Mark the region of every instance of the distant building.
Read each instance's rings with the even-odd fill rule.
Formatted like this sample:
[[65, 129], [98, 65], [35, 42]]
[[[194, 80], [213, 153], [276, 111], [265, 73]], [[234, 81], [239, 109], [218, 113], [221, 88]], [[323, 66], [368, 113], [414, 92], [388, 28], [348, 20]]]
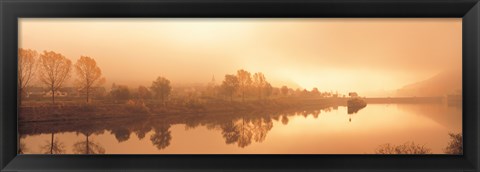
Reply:
[[[90, 91], [89, 94], [90, 97], [95, 97], [99, 98], [100, 97], [104, 97], [107, 93], [105, 87], [91, 87], [89, 91]], [[86, 89], [82, 88], [72, 88], [68, 90], [71, 92], [71, 96], [81, 97], [85, 97], [87, 92], [86, 93]]]
[[[55, 91], [55, 97], [64, 97], [68, 96], [68, 93], [66, 92], [59, 91]], [[44, 97], [51, 97], [53, 95], [52, 91], [50, 91], [46, 92], [43, 96]]]
[[78, 93], [77, 88], [73, 87], [64, 87], [60, 89], [61, 92], [65, 92], [68, 96], [69, 97], [74, 97], [78, 96]]
[[28, 98], [32, 98], [43, 97], [43, 94], [44, 96], [46, 92], [44, 88], [40, 87], [28, 87], [26, 90], [26, 97]]

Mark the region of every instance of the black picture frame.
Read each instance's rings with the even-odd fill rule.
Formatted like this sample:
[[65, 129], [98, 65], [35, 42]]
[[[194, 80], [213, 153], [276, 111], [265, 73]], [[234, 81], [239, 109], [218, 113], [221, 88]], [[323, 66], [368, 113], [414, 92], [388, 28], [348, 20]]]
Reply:
[[[479, 149], [480, 145], [479, 114], [479, 93], [480, 5], [478, 0], [228, 0], [224, 1], [210, 0], [122, 0], [115, 1], [102, 0], [0, 0], [0, 38], [1, 42], [0, 75], [0, 171], [103, 171], [107, 170], [120, 171], [147, 171], [151, 170], [166, 171], [277, 171], [473, 171], [480, 171]], [[312, 18], [316, 17], [341, 18], [463, 18], [462, 31], [463, 57], [463, 120], [464, 154], [460, 155], [49, 155], [17, 155], [17, 107], [16, 102], [17, 74], [18, 19], [23, 17], [32, 18], [50, 17], [55, 18], [95, 18], [99, 17], [112, 18], [123, 17], [130, 18], [145, 17], [150, 18], [154, 17], [231, 18]]]

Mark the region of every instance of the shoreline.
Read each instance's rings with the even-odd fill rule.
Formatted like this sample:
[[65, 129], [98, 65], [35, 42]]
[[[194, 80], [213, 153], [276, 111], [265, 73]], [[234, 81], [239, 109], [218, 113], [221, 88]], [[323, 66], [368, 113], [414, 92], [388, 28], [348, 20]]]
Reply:
[[[33, 105], [20, 107], [18, 120], [23, 123], [44, 122], [89, 120], [124, 118], [130, 118], [154, 116], [171, 116], [194, 115], [226, 113], [246, 113], [259, 112], [263, 113], [290, 110], [301, 110], [315, 108], [325, 108], [339, 106], [346, 106], [348, 98], [277, 98], [277, 99], [246, 101], [248, 102], [237, 102], [222, 101], [210, 102], [199, 105], [189, 105], [169, 103], [167, 106], [159, 106], [158, 103], [149, 102], [135, 103], [131, 104], [127, 103], [93, 104], [72, 104], [68, 105], [62, 104], [46, 104], [48, 103], [39, 104], [32, 103]], [[445, 101], [443, 97], [389, 97], [385, 98], [365, 98], [366, 104], [385, 104], [408, 103], [441, 103]]]
[[90, 105], [86, 104], [78, 105], [51, 105], [21, 107], [18, 120], [22, 123], [68, 121], [121, 118], [152, 117], [158, 116], [171, 117], [187, 115], [221, 114], [240, 113], [256, 113], [254, 112], [267, 113], [281, 111], [311, 109], [325, 108], [344, 105], [343, 103], [332, 99], [326, 99], [322, 101], [305, 99], [303, 100], [276, 100], [243, 102], [224, 102], [207, 104], [201, 107], [188, 107], [176, 105], [168, 105], [164, 107], [153, 104], [140, 105], [118, 104], [111, 104], [107, 105], [103, 104], [98, 105], [94, 104]]

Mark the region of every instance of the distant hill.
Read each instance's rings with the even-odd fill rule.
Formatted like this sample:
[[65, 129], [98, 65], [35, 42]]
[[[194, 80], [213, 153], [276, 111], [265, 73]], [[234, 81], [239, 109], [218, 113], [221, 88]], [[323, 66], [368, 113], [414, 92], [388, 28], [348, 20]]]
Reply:
[[422, 81], [407, 85], [397, 90], [397, 96], [415, 96], [419, 97], [430, 96], [443, 96], [449, 94], [458, 93], [462, 88], [462, 73], [460, 69], [455, 70], [451, 70], [442, 72], [428, 79]]

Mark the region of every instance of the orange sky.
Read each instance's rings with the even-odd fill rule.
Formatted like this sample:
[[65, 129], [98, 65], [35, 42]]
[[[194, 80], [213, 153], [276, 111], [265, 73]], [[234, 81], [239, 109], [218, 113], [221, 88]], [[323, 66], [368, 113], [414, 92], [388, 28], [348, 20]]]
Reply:
[[461, 37], [462, 23], [461, 19], [420, 19], [415, 19], [19, 19], [19, 47], [34, 49], [38, 51], [49, 50], [61, 53], [74, 62], [82, 55], [94, 57], [107, 80], [107, 90], [112, 82], [131, 86], [148, 85], [159, 75], [167, 77], [173, 84], [186, 83], [207, 83], [214, 74], [218, 84], [226, 73], [234, 74], [237, 69], [243, 68], [251, 72], [262, 72], [273, 85], [279, 87], [284, 84], [310, 89], [317, 86], [321, 91], [337, 91], [341, 93], [356, 91], [363, 95], [369, 96], [380, 92], [398, 89], [405, 85], [427, 79], [443, 71], [461, 68]]

